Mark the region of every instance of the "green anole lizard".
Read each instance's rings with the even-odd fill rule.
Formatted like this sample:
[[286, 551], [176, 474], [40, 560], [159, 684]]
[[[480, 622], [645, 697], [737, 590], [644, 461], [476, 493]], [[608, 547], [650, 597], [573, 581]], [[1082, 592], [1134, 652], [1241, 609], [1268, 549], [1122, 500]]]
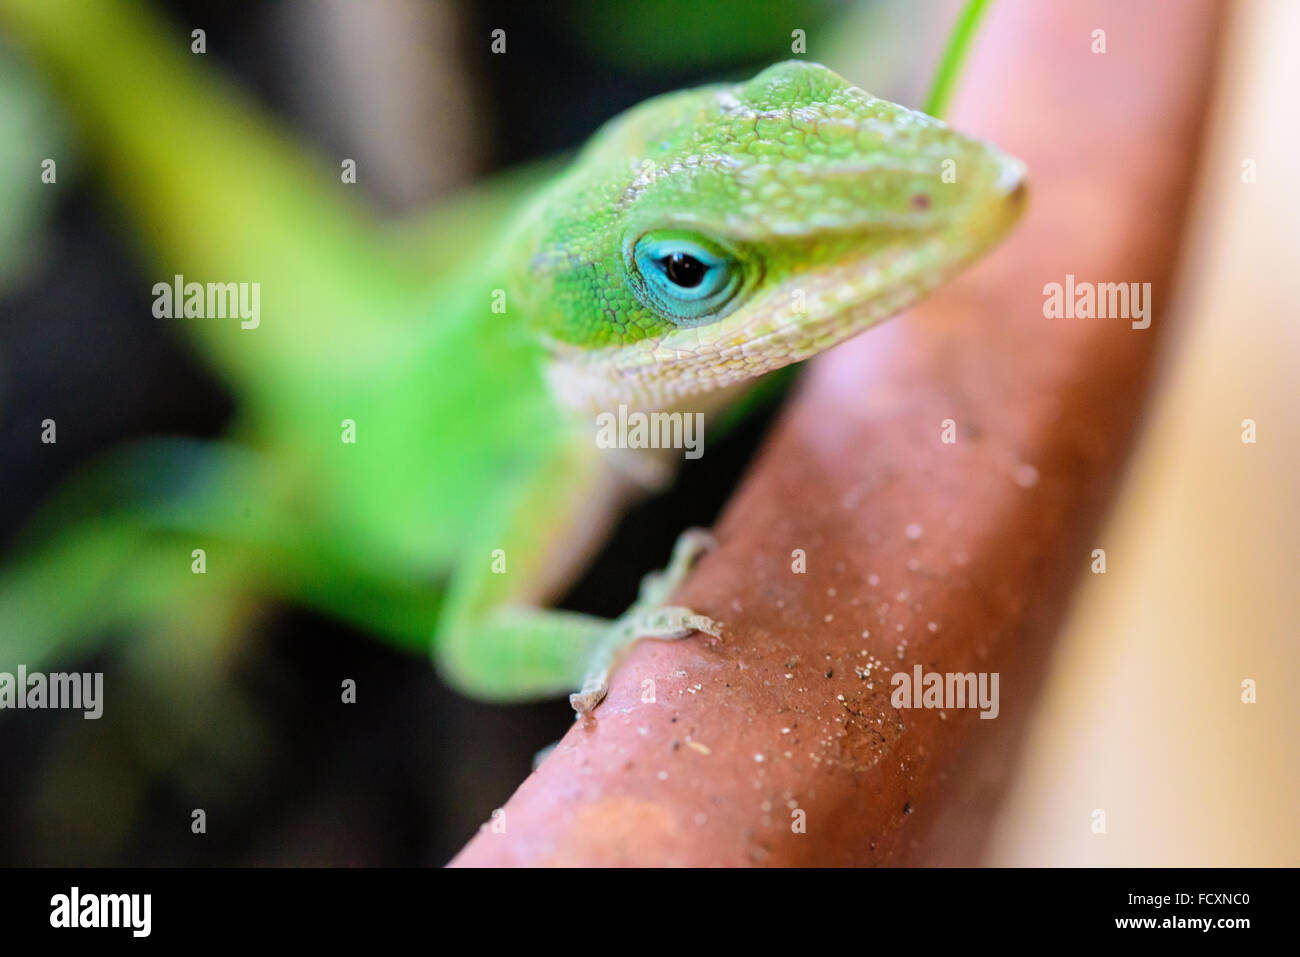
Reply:
[[[500, 701], [569, 692], [580, 713], [600, 703], [619, 652], [635, 639], [721, 631], [719, 622], [664, 602], [709, 539], [699, 531], [684, 535], [666, 573], [648, 577], [637, 604], [616, 622], [544, 608], [591, 555], [627, 497], [668, 475], [680, 452], [600, 448], [596, 416], [618, 410], [716, 414], [758, 377], [825, 350], [900, 311], [989, 249], [1014, 225], [1025, 199], [1022, 163], [927, 116], [870, 96], [819, 64], [797, 61], [776, 64], [744, 83], [687, 90], [650, 100], [605, 125], [566, 170], [501, 213], [500, 228], [455, 240], [454, 219], [440, 237], [438, 263], [403, 258], [351, 207], [328, 194], [309, 165], [155, 36], [137, 11], [109, 0], [87, 5], [0, 0], [0, 14], [66, 88], [92, 148], [166, 271], [206, 280], [261, 282], [264, 316], [255, 331], [199, 319], [185, 329], [242, 398], [230, 445], [148, 447], [133, 460], [166, 495], [134, 494], [31, 547], [0, 579], [0, 658], [32, 661], [59, 651], [73, 632], [186, 608], [190, 545], [203, 544], [213, 567], [207, 595], [279, 594], [430, 644], [442, 675], [465, 692]], [[339, 442], [338, 423], [353, 422], [356, 443]], [[119, 461], [106, 471], [129, 489]], [[442, 584], [441, 606], [421, 602]]]

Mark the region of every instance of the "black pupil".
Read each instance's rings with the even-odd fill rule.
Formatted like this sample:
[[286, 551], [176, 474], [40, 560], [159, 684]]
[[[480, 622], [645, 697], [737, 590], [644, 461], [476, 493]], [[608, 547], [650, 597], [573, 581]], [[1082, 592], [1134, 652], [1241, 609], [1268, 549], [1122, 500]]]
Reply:
[[686, 253], [676, 252], [668, 256], [662, 261], [665, 274], [670, 281], [683, 288], [693, 288], [699, 285], [707, 272], [707, 268], [701, 261]]

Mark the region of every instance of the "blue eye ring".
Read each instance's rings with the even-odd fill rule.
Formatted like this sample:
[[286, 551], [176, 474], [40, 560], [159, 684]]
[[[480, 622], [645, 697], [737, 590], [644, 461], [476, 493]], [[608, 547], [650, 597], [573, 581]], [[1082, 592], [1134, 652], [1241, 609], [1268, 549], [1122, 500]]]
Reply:
[[738, 256], [719, 243], [689, 232], [673, 230], [649, 232], [639, 237], [632, 245], [630, 265], [634, 291], [643, 304], [680, 326], [699, 325], [719, 318], [727, 312], [744, 283], [744, 270]]

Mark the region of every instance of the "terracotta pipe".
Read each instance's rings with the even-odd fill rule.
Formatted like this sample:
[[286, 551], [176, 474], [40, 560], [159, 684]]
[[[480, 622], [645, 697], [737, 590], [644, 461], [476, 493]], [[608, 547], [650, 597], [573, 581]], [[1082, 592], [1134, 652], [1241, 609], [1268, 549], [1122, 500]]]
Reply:
[[[1018, 742], [1073, 581], [1090, 567], [1093, 531], [1119, 476], [1149, 385], [1157, 342], [1171, 322], [1170, 284], [1209, 88], [1219, 9], [1208, 0], [1180, 3], [1043, 4], [1032, 0], [998, 0], [988, 17], [954, 104], [953, 125], [993, 140], [1028, 162], [1033, 187], [1027, 218], [999, 251], [911, 314], [870, 332], [817, 361], [715, 530], [722, 547], [704, 560], [674, 600], [727, 624], [726, 640], [644, 641], [631, 653], [594, 720], [580, 722], [504, 807], [503, 827], [483, 829], [452, 863], [459, 865], [835, 865], [978, 862], [988, 819], [1014, 766]], [[1151, 282], [1151, 328], [1136, 330], [1128, 319], [1045, 318], [1043, 286], [1071, 274], [1080, 282]], [[891, 703], [891, 674], [922, 671], [998, 673], [1000, 714], [987, 721], [975, 709], [896, 709]], [[1107, 53], [1091, 52], [1097, 29], [1106, 30]], [[956, 442], [943, 442], [945, 419], [955, 424]], [[795, 573], [796, 549], [806, 555], [806, 572]]]

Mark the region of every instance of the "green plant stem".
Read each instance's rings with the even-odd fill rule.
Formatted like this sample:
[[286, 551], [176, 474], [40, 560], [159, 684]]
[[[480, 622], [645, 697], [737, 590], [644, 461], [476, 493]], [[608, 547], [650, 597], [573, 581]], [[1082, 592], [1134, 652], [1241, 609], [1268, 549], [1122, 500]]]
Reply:
[[989, 0], [967, 0], [951, 32], [924, 107], [924, 112], [940, 119], [946, 111], [959, 73], [979, 24], [989, 4]]

